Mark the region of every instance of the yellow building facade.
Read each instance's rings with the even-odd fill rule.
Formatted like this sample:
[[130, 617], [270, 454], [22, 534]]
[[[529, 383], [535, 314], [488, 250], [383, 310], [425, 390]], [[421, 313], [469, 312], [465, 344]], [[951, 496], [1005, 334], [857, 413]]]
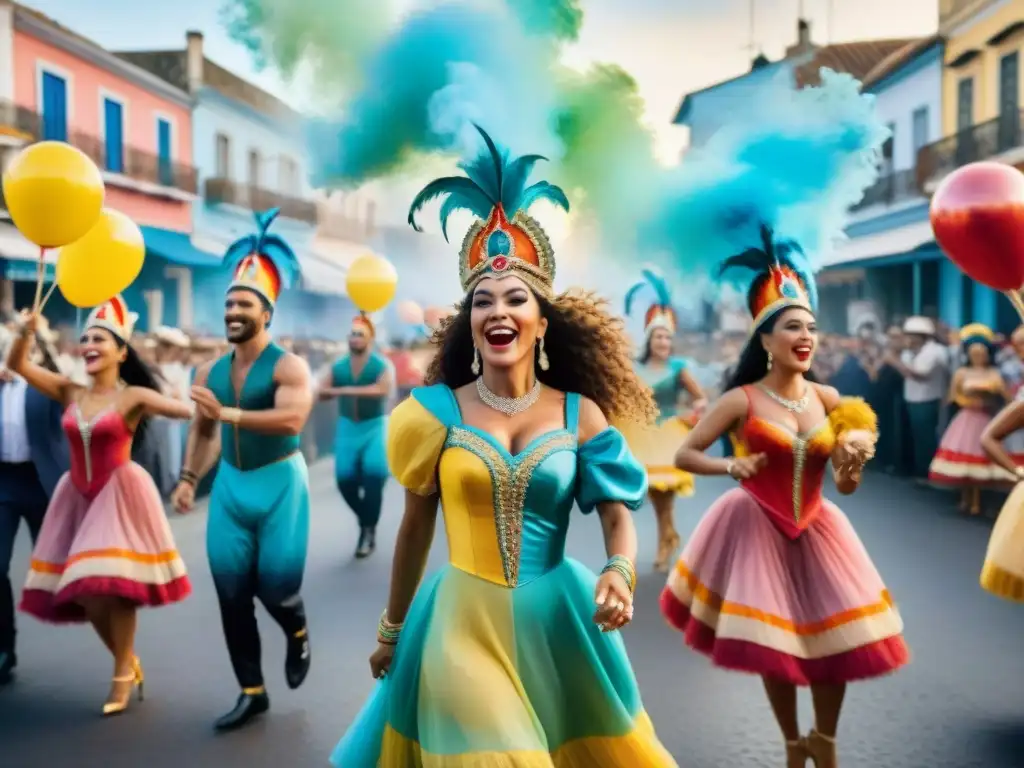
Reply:
[[943, 132], [946, 137], [961, 134], [971, 128], [1004, 117], [999, 125], [993, 125], [991, 140], [1001, 145], [1000, 150], [1008, 149], [1007, 143], [1016, 145], [1020, 143], [1021, 108], [1024, 103], [1024, 87], [1021, 76], [1024, 51], [1024, 0], [939, 0], [939, 33], [946, 38], [943, 81]]

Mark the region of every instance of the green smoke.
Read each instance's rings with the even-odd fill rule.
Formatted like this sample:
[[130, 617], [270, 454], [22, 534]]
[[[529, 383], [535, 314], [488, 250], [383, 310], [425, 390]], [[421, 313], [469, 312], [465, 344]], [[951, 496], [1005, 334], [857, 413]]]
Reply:
[[583, 11], [579, 0], [510, 0], [507, 4], [509, 10], [516, 15], [527, 33], [551, 38], [556, 40], [574, 42], [578, 39], [583, 20]]
[[220, 12], [222, 22], [231, 38], [247, 48], [257, 68], [275, 68], [286, 78], [293, 78], [303, 65], [309, 68], [319, 87], [326, 86], [331, 91], [356, 87], [361, 80], [362, 68], [366, 59], [386, 37], [393, 16], [390, 0], [224, 0]]

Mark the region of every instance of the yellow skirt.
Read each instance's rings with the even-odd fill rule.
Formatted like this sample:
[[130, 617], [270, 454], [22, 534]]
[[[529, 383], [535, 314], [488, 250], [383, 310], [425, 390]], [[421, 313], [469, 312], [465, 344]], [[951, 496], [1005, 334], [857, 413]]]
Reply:
[[690, 432], [690, 428], [684, 420], [678, 417], [673, 417], [656, 426], [625, 425], [622, 430], [634, 455], [647, 468], [649, 487], [652, 491], [669, 492], [682, 496], [692, 496], [694, 492], [694, 476], [674, 467], [674, 458], [686, 435]]
[[1024, 602], [1024, 482], [1016, 485], [1003, 507], [995, 524], [989, 543], [980, 579], [981, 586], [987, 591], [1002, 598], [1017, 602]]

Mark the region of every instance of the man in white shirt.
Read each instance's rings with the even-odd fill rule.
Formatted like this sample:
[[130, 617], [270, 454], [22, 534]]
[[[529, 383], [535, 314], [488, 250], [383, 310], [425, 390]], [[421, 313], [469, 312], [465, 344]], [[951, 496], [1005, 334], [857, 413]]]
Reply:
[[910, 317], [904, 324], [903, 331], [907, 341], [907, 347], [898, 358], [893, 350], [889, 352], [886, 359], [904, 378], [904, 396], [910, 423], [910, 439], [912, 443], [913, 476], [922, 482], [927, 479], [929, 466], [938, 447], [940, 418], [942, 403], [948, 389], [950, 377], [950, 362], [948, 348], [937, 341], [935, 324], [930, 319], [923, 317]]
[[[62, 409], [60, 405], [27, 386], [26, 382], [6, 369], [6, 352], [11, 338], [8, 330], [0, 327], [0, 412], [0, 686], [9, 682], [17, 662], [15, 652], [14, 598], [9, 572], [14, 542], [23, 519], [34, 542], [38, 534], [52, 493], [60, 477], [68, 468], [68, 451], [60, 423]], [[52, 367], [52, 360], [42, 359], [42, 364]]]

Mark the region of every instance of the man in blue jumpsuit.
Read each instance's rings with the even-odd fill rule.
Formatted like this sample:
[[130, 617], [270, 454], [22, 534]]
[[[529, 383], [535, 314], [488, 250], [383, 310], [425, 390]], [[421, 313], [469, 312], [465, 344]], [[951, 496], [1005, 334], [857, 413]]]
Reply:
[[258, 234], [234, 243], [225, 259], [237, 265], [225, 298], [225, 327], [233, 352], [197, 370], [191, 394], [197, 408], [179, 482], [171, 501], [184, 512], [193, 506], [195, 486], [214, 461], [216, 426], [220, 425], [221, 457], [210, 498], [206, 549], [220, 605], [225, 640], [241, 692], [234, 708], [215, 722], [216, 730], [235, 730], [270, 708], [261, 667], [261, 643], [255, 615], [256, 597], [285, 632], [288, 641], [284, 677], [293, 690], [303, 683], [310, 666], [310, 650], [304, 605], [300, 595], [309, 539], [309, 487], [307, 467], [299, 448], [300, 436], [312, 407], [311, 377], [306, 362], [272, 342], [268, 329], [278, 296], [288, 275], [298, 270], [295, 255], [283, 240], [266, 232], [277, 210], [257, 216]]

